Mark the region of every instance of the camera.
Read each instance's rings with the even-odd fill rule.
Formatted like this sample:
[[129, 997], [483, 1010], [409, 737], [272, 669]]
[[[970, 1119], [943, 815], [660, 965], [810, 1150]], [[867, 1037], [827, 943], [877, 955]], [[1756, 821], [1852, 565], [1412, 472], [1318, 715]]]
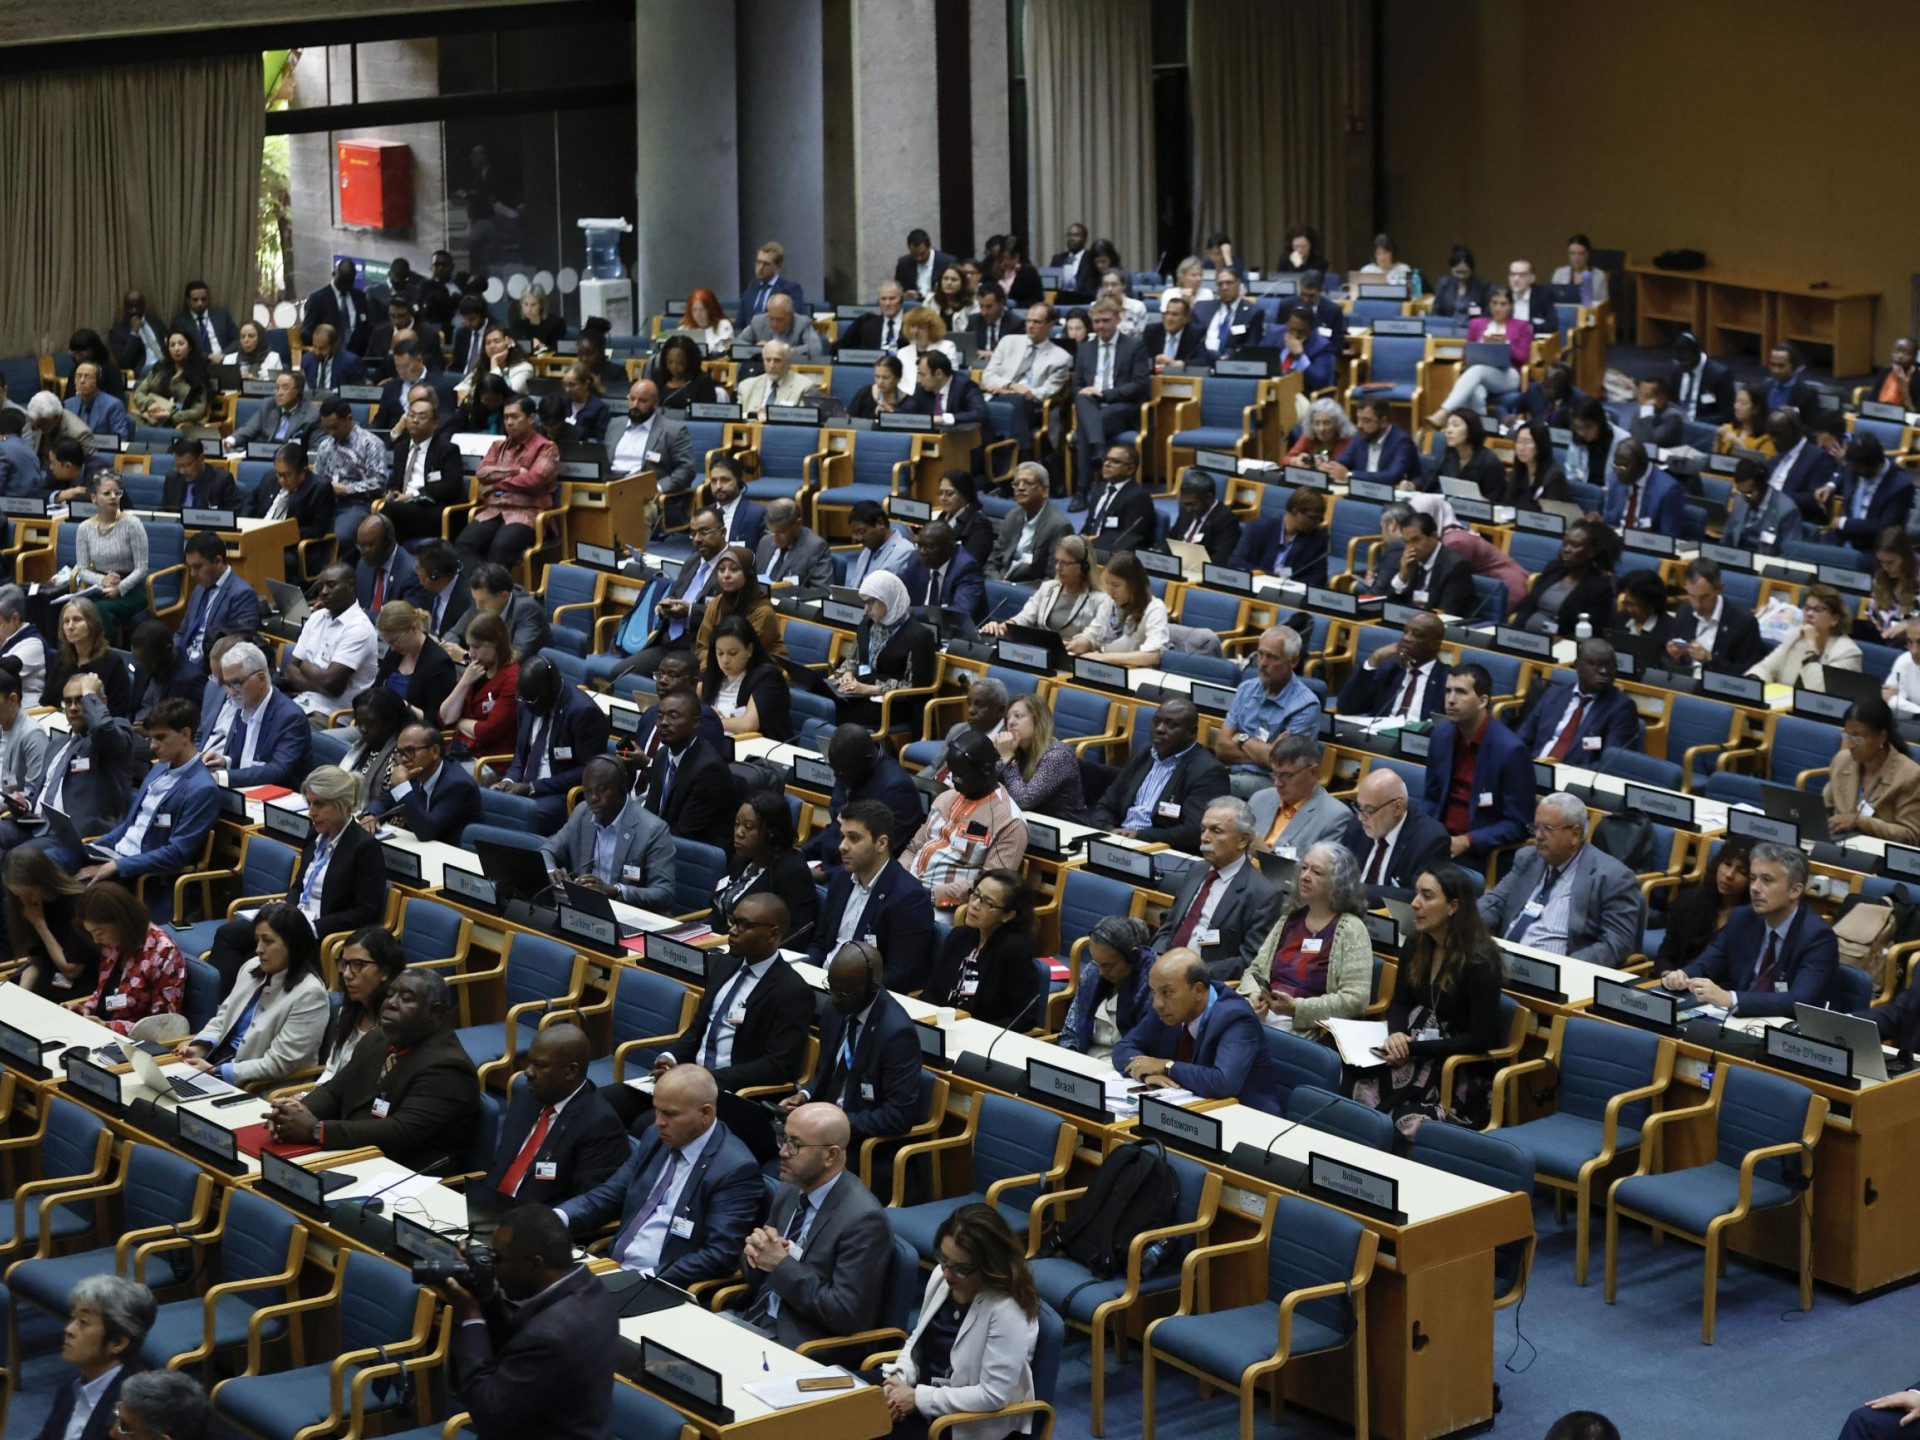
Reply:
[[497, 1291], [496, 1256], [491, 1247], [483, 1244], [474, 1244], [466, 1248], [456, 1259], [415, 1261], [410, 1270], [413, 1284], [431, 1287], [450, 1281], [457, 1282], [483, 1302]]

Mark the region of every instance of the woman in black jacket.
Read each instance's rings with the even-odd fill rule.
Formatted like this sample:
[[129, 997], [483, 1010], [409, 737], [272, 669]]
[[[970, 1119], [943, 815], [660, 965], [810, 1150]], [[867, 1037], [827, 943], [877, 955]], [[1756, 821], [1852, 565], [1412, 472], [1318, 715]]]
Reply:
[[992, 868], [981, 875], [948, 934], [920, 997], [927, 1003], [964, 1010], [974, 1018], [1010, 1028], [1029, 1029], [1043, 1023], [1039, 1013], [1040, 987], [1032, 937], [1033, 897], [1014, 872]]
[[936, 496], [940, 516], [953, 530], [959, 546], [969, 552], [984, 567], [996, 537], [993, 525], [979, 507], [977, 483], [967, 470], [957, 469], [943, 473]]
[[1539, 512], [1543, 500], [1571, 503], [1572, 499], [1562, 468], [1554, 462], [1549, 425], [1537, 419], [1526, 423], [1514, 435], [1514, 461], [1507, 469], [1503, 484], [1495, 490], [1485, 492], [1491, 503], [1509, 505], [1523, 510]]
[[[842, 719], [872, 725], [880, 720], [879, 696], [901, 688], [922, 689], [933, 685], [938, 656], [938, 638], [932, 627], [913, 617], [911, 602], [903, 580], [887, 571], [873, 571], [862, 580], [858, 590], [865, 603], [865, 615], [859, 625], [853, 652], [841, 661], [830, 679], [843, 699]], [[919, 705], [906, 715], [895, 709], [892, 724], [919, 730]]]
[[1465, 318], [1485, 313], [1490, 292], [1490, 282], [1475, 273], [1475, 260], [1471, 250], [1464, 246], [1454, 246], [1448, 257], [1449, 273], [1435, 286], [1432, 314]]
[[1443, 479], [1463, 479], [1477, 484], [1483, 497], [1489, 498], [1506, 488], [1505, 468], [1486, 447], [1485, 427], [1479, 415], [1470, 410], [1462, 409], [1449, 412], [1443, 426], [1444, 449], [1438, 462], [1428, 461], [1420, 490], [1429, 493], [1440, 493]]
[[744, 616], [732, 615], [720, 621], [710, 638], [701, 699], [716, 711], [727, 734], [757, 733], [782, 742], [791, 736], [790, 693], [786, 676], [768, 657], [755, 630]]
[[718, 391], [714, 378], [702, 368], [703, 358], [697, 344], [687, 335], [675, 334], [663, 341], [647, 374], [659, 391], [659, 407], [667, 409], [684, 409], [693, 404], [717, 403]]
[[[285, 900], [304, 912], [323, 946], [329, 937], [380, 923], [386, 909], [388, 878], [380, 841], [353, 821], [360, 799], [359, 779], [336, 766], [324, 765], [313, 769], [302, 786], [311, 829]], [[254, 955], [256, 939], [253, 920], [238, 917], [219, 926], [208, 958], [220, 972], [222, 997], [230, 989], [243, 964]]]
[[1596, 634], [1604, 632], [1614, 607], [1615, 582], [1612, 572], [1612, 533], [1595, 522], [1581, 520], [1568, 524], [1559, 556], [1535, 580], [1511, 619], [1513, 624], [1538, 633], [1573, 639], [1580, 616], [1586, 615]]
[[375, 684], [396, 692], [407, 704], [416, 721], [439, 729], [441, 708], [459, 680], [459, 670], [443, 648], [428, 633], [431, 615], [405, 601], [389, 600], [381, 608], [376, 622], [379, 635], [388, 648], [377, 669]]
[[791, 944], [809, 932], [815, 920], [818, 902], [816, 888], [798, 844], [795, 821], [783, 792], [763, 789], [752, 794], [738, 807], [733, 826], [733, 856], [725, 884], [715, 894], [711, 928], [725, 934], [733, 911], [741, 900], [752, 894], [770, 893], [787, 903], [789, 919], [786, 944]]
[[1679, 967], [1699, 954], [1723, 930], [1733, 910], [1749, 902], [1752, 840], [1735, 836], [1721, 843], [1711, 864], [1697, 881], [1676, 892], [1666, 914], [1666, 930], [1655, 960], [1655, 974]]

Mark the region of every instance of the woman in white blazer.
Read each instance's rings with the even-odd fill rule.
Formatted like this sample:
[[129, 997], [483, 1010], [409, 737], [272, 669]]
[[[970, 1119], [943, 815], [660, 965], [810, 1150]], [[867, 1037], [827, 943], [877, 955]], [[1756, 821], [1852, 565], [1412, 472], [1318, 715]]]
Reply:
[[200, 1033], [176, 1052], [188, 1066], [240, 1086], [279, 1081], [313, 1065], [330, 1017], [328, 992], [321, 976], [318, 941], [304, 914], [292, 903], [276, 902], [263, 907], [255, 916], [256, 954], [241, 969], [222, 1005]]
[[[946, 1414], [989, 1412], [1034, 1399], [1031, 1364], [1038, 1336], [1039, 1298], [1022, 1248], [995, 1207], [977, 1203], [956, 1208], [938, 1230], [935, 1243], [941, 1259], [928, 1281], [917, 1324], [906, 1345], [885, 1369], [884, 1390], [898, 1437], [925, 1436], [930, 1422]], [[1032, 1431], [1031, 1413], [1006, 1420], [984, 1420], [952, 1427], [953, 1440], [995, 1440]]]

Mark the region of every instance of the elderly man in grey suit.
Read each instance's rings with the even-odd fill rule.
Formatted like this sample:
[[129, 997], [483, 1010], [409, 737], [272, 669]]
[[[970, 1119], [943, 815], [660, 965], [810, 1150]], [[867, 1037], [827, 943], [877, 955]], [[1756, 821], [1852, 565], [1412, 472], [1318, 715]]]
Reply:
[[1074, 527], [1065, 514], [1049, 501], [1049, 477], [1043, 466], [1029, 460], [1016, 467], [1012, 483], [1014, 506], [1002, 519], [996, 539], [986, 563], [988, 578], [1012, 584], [1036, 584], [1054, 575], [1054, 550], [1060, 540], [1073, 533]]
[[281, 443], [296, 441], [306, 444], [319, 425], [320, 417], [317, 406], [305, 396], [305, 378], [298, 370], [283, 370], [275, 374], [273, 398], [265, 403], [226, 440], [225, 447], [229, 453], [242, 452], [252, 443]]
[[835, 583], [831, 550], [826, 540], [803, 524], [798, 504], [789, 497], [768, 502], [766, 513], [766, 532], [755, 549], [756, 572], [771, 584], [794, 584], [804, 588], [825, 588]]
[[681, 416], [660, 408], [657, 385], [650, 379], [639, 379], [630, 386], [626, 413], [616, 415], [609, 423], [603, 439], [612, 474], [621, 479], [649, 471], [655, 472], [659, 494], [669, 495], [691, 490], [696, 478], [691, 439]]
[[1315, 738], [1288, 731], [1272, 743], [1268, 766], [1274, 785], [1256, 793], [1249, 801], [1255, 829], [1255, 849], [1291, 858], [1300, 857], [1315, 843], [1341, 840], [1353, 816], [1348, 807], [1331, 796], [1320, 783], [1323, 748]]
[[1536, 806], [1533, 849], [1521, 852], [1506, 878], [1479, 901], [1482, 918], [1495, 936], [1600, 965], [1619, 968], [1640, 946], [1645, 916], [1645, 902], [1634, 875], [1621, 863], [1587, 843], [1587, 806], [1571, 793], [1559, 792], [1543, 797]]
[[1231, 981], [1237, 978], [1257, 953], [1275, 919], [1282, 896], [1250, 860], [1256, 833], [1249, 803], [1229, 796], [1212, 800], [1202, 816], [1198, 852], [1205, 863], [1190, 867], [1179, 883], [1153, 945], [1159, 955], [1183, 948], [1199, 953], [1213, 980]]
[[781, 1183], [770, 1204], [767, 1222], [746, 1238], [743, 1269], [750, 1295], [737, 1320], [791, 1348], [826, 1337], [850, 1335], [876, 1326], [892, 1254], [892, 1233], [880, 1204], [855, 1175], [847, 1173], [851, 1132], [845, 1113], [835, 1104], [814, 1101], [795, 1108], [785, 1119], [785, 1139], [778, 1154]]
[[542, 844], [541, 852], [556, 883], [564, 879], [595, 889], [627, 904], [663, 913], [673, 912], [675, 896], [675, 851], [672, 833], [666, 822], [651, 813], [630, 792], [630, 778], [624, 765], [612, 756], [600, 755], [587, 762], [582, 779], [584, 803], [576, 806], [559, 832]]
[[781, 340], [789, 345], [794, 363], [823, 363], [827, 358], [825, 340], [806, 316], [796, 314], [791, 296], [777, 295], [768, 301], [766, 310], [757, 315], [737, 338], [739, 343], [765, 346], [771, 340]]

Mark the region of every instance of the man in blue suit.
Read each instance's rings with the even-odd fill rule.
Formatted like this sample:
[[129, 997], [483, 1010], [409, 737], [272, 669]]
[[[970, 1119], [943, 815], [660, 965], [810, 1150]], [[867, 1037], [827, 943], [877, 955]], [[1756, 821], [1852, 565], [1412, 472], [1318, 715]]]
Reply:
[[566, 799], [573, 787], [582, 783], [586, 761], [605, 753], [611, 729], [606, 714], [574, 686], [566, 684], [551, 659], [538, 655], [522, 662], [519, 679], [519, 719], [514, 758], [505, 778], [493, 784], [496, 790], [536, 799], [537, 830], [549, 837], [560, 829], [567, 816]]
[[75, 367], [73, 378], [73, 392], [64, 402], [65, 409], [76, 416], [95, 434], [112, 434], [127, 442], [133, 438], [134, 425], [122, 401], [100, 390], [98, 363], [84, 360]]
[[1150, 974], [1152, 1014], [1142, 1018], [1115, 1046], [1111, 1056], [1114, 1069], [1154, 1088], [1180, 1088], [1210, 1099], [1236, 1098], [1243, 1104], [1275, 1114], [1282, 1113], [1261, 1022], [1247, 1002], [1226, 983], [1211, 981], [1202, 958], [1189, 948], [1174, 948], [1155, 961]]
[[321, 325], [315, 329], [313, 342], [301, 358], [300, 367], [308, 392], [315, 394], [336, 392], [340, 386], [364, 383], [365, 371], [358, 352], [340, 344], [338, 331], [331, 325]]
[[[146, 874], [170, 879], [201, 859], [205, 840], [220, 812], [218, 788], [198, 754], [193, 731], [198, 723], [197, 708], [191, 701], [168, 697], [155, 704], [146, 721], [154, 764], [141, 783], [124, 818], [97, 843], [116, 857], [84, 867], [78, 876], [89, 883], [115, 878], [130, 887]], [[146, 898], [157, 914], [171, 911], [170, 894], [154, 886]]]
[[1355, 479], [1396, 485], [1403, 480], [1417, 480], [1422, 473], [1418, 449], [1405, 430], [1392, 424], [1392, 401], [1377, 395], [1360, 399], [1354, 413], [1355, 435], [1336, 460], [1321, 460], [1319, 467], [1337, 483]]
[[555, 1208], [578, 1239], [617, 1218], [620, 1226], [607, 1253], [625, 1269], [654, 1276], [680, 1287], [733, 1274], [760, 1209], [762, 1182], [760, 1169], [746, 1145], [716, 1118], [718, 1088], [711, 1073], [696, 1064], [675, 1065], [655, 1082], [650, 1132], [609, 1180]]
[[314, 291], [307, 297], [303, 307], [301, 331], [303, 345], [312, 346], [322, 324], [331, 327], [344, 339], [346, 348], [355, 352], [363, 351], [370, 337], [373, 311], [366, 293], [356, 285], [357, 271], [352, 261], [344, 258], [337, 263], [330, 284]]
[[1278, 311], [1279, 318], [1284, 321], [1297, 311], [1306, 314], [1313, 329], [1332, 346], [1336, 358], [1346, 347], [1348, 332], [1348, 319], [1344, 310], [1335, 302], [1324, 295], [1325, 275], [1321, 270], [1307, 270], [1299, 274], [1296, 296], [1281, 301]]
[[1407, 622], [1398, 640], [1378, 647], [1351, 676], [1337, 698], [1336, 714], [1349, 717], [1401, 716], [1416, 722], [1432, 718], [1442, 708], [1444, 690], [1452, 669], [1438, 657], [1445, 638], [1445, 625], [1438, 615], [1425, 610]]
[[1679, 483], [1664, 471], [1652, 465], [1642, 442], [1629, 436], [1615, 447], [1605, 490], [1603, 517], [1606, 524], [1615, 531], [1638, 529], [1679, 536], [1686, 519], [1685, 495]]
[[787, 279], [780, 273], [784, 260], [784, 248], [778, 241], [769, 241], [758, 249], [754, 262], [755, 280], [744, 289], [736, 321], [736, 330], [744, 331], [754, 317], [766, 310], [768, 301], [776, 294], [784, 294], [792, 298], [796, 311], [805, 314], [804, 294], [801, 285]]
[[216, 641], [229, 634], [251, 641], [259, 628], [261, 612], [258, 594], [248, 582], [232, 570], [225, 541], [215, 532], [204, 531], [194, 534], [184, 546], [184, 560], [193, 587], [177, 644], [187, 663], [204, 675], [207, 669], [207, 655]]
[[1283, 333], [1279, 366], [1279, 374], [1300, 373], [1303, 393], [1309, 396], [1334, 385], [1338, 353], [1334, 342], [1317, 330], [1313, 318], [1307, 311], [1296, 309], [1288, 314]]
[[106, 1440], [117, 1431], [115, 1423], [121, 1383], [133, 1374], [138, 1352], [156, 1317], [156, 1301], [146, 1285], [111, 1274], [96, 1274], [79, 1279], [68, 1295], [69, 1319], [62, 1335], [61, 1358], [77, 1372], [56, 1394], [45, 1423], [38, 1433], [39, 1440], [63, 1440], [72, 1431], [81, 1440]]
[[312, 728], [306, 713], [289, 697], [273, 686], [264, 652], [250, 641], [230, 646], [220, 659], [220, 677], [226, 701], [216, 718], [204, 722], [201, 756], [218, 784], [238, 789], [271, 784], [295, 790], [313, 767]]
[[854, 1146], [871, 1137], [903, 1136], [918, 1121], [921, 1054], [914, 1023], [888, 989], [881, 947], [862, 939], [838, 946], [826, 971], [831, 1012], [821, 1024], [819, 1064], [807, 1087], [780, 1102], [788, 1112], [812, 1099], [837, 1104], [845, 1111]]
[[438, 727], [415, 723], [403, 730], [396, 743], [389, 795], [392, 801], [404, 807], [396, 818], [398, 822], [422, 841], [443, 841], [458, 844], [466, 827], [484, 820], [478, 786], [465, 767], [444, 763], [444, 739]]
[[[1865, 431], [1852, 434], [1847, 441], [1842, 508], [1830, 532], [1836, 542], [1850, 545], [1870, 559], [1875, 555], [1877, 536], [1888, 526], [1904, 526], [1914, 503], [1914, 486], [1909, 472], [1888, 461], [1878, 435]], [[1832, 490], [1816, 492], [1823, 504]]]
[[918, 558], [909, 565], [904, 581], [910, 598], [918, 605], [936, 605], [960, 611], [978, 623], [985, 617], [987, 608], [984, 571], [971, 554], [958, 546], [952, 527], [941, 520], [923, 526], [917, 541]]
[[358, 559], [355, 568], [356, 600], [369, 617], [377, 619], [380, 609], [388, 600], [402, 600], [425, 607], [426, 597], [417, 580], [414, 559], [400, 545], [392, 522], [383, 514], [370, 514], [357, 528], [355, 537]]
[[1833, 459], [1809, 432], [1800, 415], [1791, 410], [1775, 409], [1767, 417], [1766, 432], [1775, 444], [1776, 456], [1768, 480], [1770, 488], [1783, 493], [1798, 506], [1804, 519], [1814, 525], [1824, 527], [1828, 518], [1825, 502], [1818, 497], [1837, 483], [1837, 468]]
[[709, 496], [708, 505], [724, 522], [726, 544], [743, 546], [750, 551], [756, 551], [766, 534], [766, 507], [744, 495], [744, 483], [735, 460], [720, 452], [715, 452], [709, 467], [708, 482]]
[[1490, 713], [1492, 681], [1485, 667], [1470, 663], [1453, 671], [1446, 682], [1444, 700], [1447, 718], [1431, 731], [1425, 778], [1425, 809], [1449, 831], [1453, 858], [1481, 860], [1493, 849], [1518, 843], [1526, 837], [1533, 819], [1535, 790], [1531, 756], [1517, 735]]
[[932, 900], [929, 890], [893, 858], [894, 839], [905, 842], [912, 834], [894, 835], [894, 817], [884, 802], [863, 799], [849, 805], [840, 817], [840, 866], [829, 881], [826, 902], [812, 940], [809, 959], [817, 966], [844, 944], [857, 940], [872, 945], [886, 958], [886, 987], [905, 993], [918, 991], [925, 983], [937, 947]]
[[1215, 283], [1219, 298], [1215, 301], [1203, 302], [1195, 307], [1192, 323], [1201, 329], [1205, 353], [1201, 358], [1208, 363], [1220, 358], [1230, 358], [1236, 350], [1260, 344], [1265, 323], [1265, 315], [1258, 305], [1242, 296], [1240, 274], [1229, 268], [1217, 271]]
[[1689, 991], [1704, 1003], [1721, 1006], [1740, 1016], [1792, 1016], [1796, 1004], [1822, 1005], [1839, 961], [1835, 934], [1803, 899], [1809, 872], [1805, 856], [1798, 849], [1765, 841], [1753, 848], [1750, 864], [1750, 905], [1734, 910], [1720, 934], [1686, 967], [1666, 972], [1660, 981], [1668, 991]]
[[1516, 731], [1527, 754], [1542, 760], [1562, 761], [1591, 768], [1608, 749], [1637, 750], [1643, 747], [1640, 724], [1633, 699], [1616, 686], [1616, 654], [1609, 641], [1593, 637], [1579, 644], [1573, 685], [1549, 684]]
[[910, 775], [893, 757], [881, 750], [870, 731], [855, 722], [837, 726], [826, 747], [827, 759], [836, 779], [829, 800], [829, 824], [810, 838], [804, 852], [807, 859], [830, 872], [840, 867], [840, 818], [852, 803], [861, 800], [882, 801], [894, 819], [890, 833], [904, 841], [916, 833], [924, 815], [922, 801]]

